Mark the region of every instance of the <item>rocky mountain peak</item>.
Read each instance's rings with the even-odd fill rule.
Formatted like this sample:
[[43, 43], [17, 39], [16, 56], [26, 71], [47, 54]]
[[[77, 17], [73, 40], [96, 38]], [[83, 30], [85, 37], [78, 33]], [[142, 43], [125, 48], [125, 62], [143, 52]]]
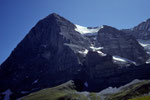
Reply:
[[48, 16], [52, 16], [59, 17], [61, 16], [56, 13], [52, 13]]
[[110, 29], [116, 29], [117, 31], [117, 29], [111, 26], [107, 25], [102, 25], [102, 28], [108, 29], [112, 30]]
[[130, 29], [125, 29], [121, 31], [123, 31], [129, 35], [131, 35], [135, 37], [136, 39], [149, 40], [150, 38], [150, 19], [147, 19], [147, 20]]
[[125, 35], [126, 34], [113, 27], [106, 25], [102, 25], [104, 26], [100, 29], [98, 33], [100, 34], [98, 35], [105, 35], [105, 37], [113, 38], [116, 37], [121, 37]]
[[137, 26], [133, 28], [133, 30], [138, 31], [149, 31], [150, 33], [150, 19], [147, 19], [147, 20], [141, 23]]
[[51, 13], [53, 14], [49, 14], [45, 19], [52, 19], [63, 20], [67, 20], [56, 13]]

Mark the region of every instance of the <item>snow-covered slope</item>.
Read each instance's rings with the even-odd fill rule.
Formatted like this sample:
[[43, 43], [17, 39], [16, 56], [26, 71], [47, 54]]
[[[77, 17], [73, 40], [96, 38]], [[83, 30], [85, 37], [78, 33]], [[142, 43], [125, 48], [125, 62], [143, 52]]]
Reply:
[[75, 30], [76, 31], [82, 34], [85, 34], [88, 35], [86, 34], [91, 35], [96, 35], [97, 33], [102, 27], [90, 28], [82, 26], [75, 24], [76, 27]]
[[[144, 49], [147, 53], [148, 54], [150, 55], [150, 40], [137, 39], [137, 40], [139, 43]], [[149, 58], [146, 62], [147, 64], [150, 63], [150, 59]]]
[[150, 40], [146, 40], [138, 39], [137, 40], [142, 47], [144, 47], [144, 48], [149, 55], [150, 53]]

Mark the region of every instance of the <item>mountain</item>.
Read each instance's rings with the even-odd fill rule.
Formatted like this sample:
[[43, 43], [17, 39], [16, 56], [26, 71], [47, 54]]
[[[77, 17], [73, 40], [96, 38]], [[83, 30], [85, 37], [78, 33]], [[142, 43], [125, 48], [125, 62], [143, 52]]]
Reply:
[[90, 45], [89, 40], [84, 37], [82, 37], [79, 33], [74, 30], [75, 26], [74, 24], [60, 16], [54, 13], [53, 13], [37, 23], [35, 27], [33, 27], [29, 33], [27, 35], [18, 45], [13, 51], [6, 61], [1, 65], [0, 74], [0, 90], [2, 91], [8, 89], [6, 88], [11, 88], [12, 91], [16, 91], [18, 92], [30, 90], [34, 90], [47, 87], [56, 85], [60, 83], [68, 80], [73, 78], [76, 74], [78, 74], [82, 67], [81, 66], [80, 61], [77, 50], [82, 50], [86, 48]]
[[91, 91], [96, 92], [101, 90], [110, 86], [116, 86], [118, 87], [128, 83], [135, 79], [149, 79], [150, 74], [149, 69], [150, 69], [149, 64], [145, 64], [149, 59], [149, 55], [147, 52], [138, 41], [137, 38], [130, 34], [130, 32], [128, 36], [123, 30], [119, 30], [110, 26], [104, 25], [100, 27], [85, 27], [78, 25], [74, 24], [71, 22], [55, 13], [53, 13], [38, 22], [29, 32], [24, 38], [17, 46], [12, 52], [10, 56], [1, 64], [0, 69], [0, 98], [2, 98], [4, 93], [5, 95], [8, 91], [11, 99], [15, 99], [41, 89], [52, 87], [59, 85], [70, 80], [72, 80], [81, 88], [77, 88], [77, 91]]

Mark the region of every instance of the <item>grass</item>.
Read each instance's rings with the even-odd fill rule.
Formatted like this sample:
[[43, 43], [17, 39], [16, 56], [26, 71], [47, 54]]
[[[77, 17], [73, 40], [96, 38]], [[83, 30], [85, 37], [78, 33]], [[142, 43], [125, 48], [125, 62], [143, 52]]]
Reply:
[[128, 100], [150, 100], [150, 95], [146, 96], [144, 96], [131, 99]]
[[90, 93], [89, 96], [90, 100], [101, 100], [100, 96], [98, 95], [96, 94], [98, 93]]
[[74, 89], [75, 87], [71, 81], [68, 82], [59, 86], [53, 88], [49, 88], [41, 90], [37, 92], [29, 94], [29, 95], [22, 98], [22, 100], [58, 100], [64, 97], [67, 97], [68, 93], [73, 93], [76, 91]]
[[92, 100], [100, 100], [100, 96], [99, 98], [95, 93], [89, 93], [89, 95], [88, 96], [83, 94], [84, 93], [78, 92], [75, 90], [75, 86], [74, 83], [73, 83], [70, 81], [66, 83], [59, 86], [53, 88], [49, 88], [41, 90], [37, 92], [29, 94], [29, 95], [22, 98], [21, 100], [89, 100], [90, 97], [91, 99]]
[[145, 91], [144, 90], [145, 89], [140, 87], [143, 86], [150, 83], [148, 82], [150, 81], [141, 81], [143, 82], [136, 83], [127, 87], [123, 89], [122, 90], [122, 91], [111, 95], [106, 98], [109, 100], [129, 100], [127, 99], [135, 97], [141, 95], [142, 95], [141, 90], [142, 88], [143, 89], [142, 91], [144, 94]]

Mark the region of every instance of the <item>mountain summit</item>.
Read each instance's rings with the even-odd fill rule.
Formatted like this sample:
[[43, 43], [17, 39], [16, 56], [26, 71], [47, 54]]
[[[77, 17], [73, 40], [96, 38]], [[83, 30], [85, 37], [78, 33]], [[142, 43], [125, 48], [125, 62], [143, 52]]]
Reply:
[[150, 19], [147, 19], [147, 20], [134, 27], [133, 28], [124, 30], [124, 32], [128, 33], [126, 34], [131, 34], [132, 35], [136, 38], [138, 39], [149, 40], [150, 38]]

